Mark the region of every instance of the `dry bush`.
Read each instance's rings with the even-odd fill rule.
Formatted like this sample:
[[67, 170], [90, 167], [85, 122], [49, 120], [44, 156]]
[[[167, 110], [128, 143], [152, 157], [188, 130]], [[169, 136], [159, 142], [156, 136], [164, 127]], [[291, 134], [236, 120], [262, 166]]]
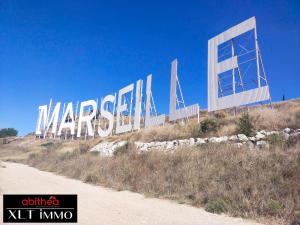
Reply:
[[182, 149], [170, 154], [159, 151], [152, 151], [139, 154], [133, 151], [111, 157], [101, 157], [90, 154], [81, 155], [79, 151], [60, 154], [56, 151], [50, 152], [43, 152], [28, 159], [27, 163], [31, 165], [45, 170], [52, 171], [87, 182], [114, 188], [118, 190], [130, 190], [152, 196], [168, 198], [197, 206], [204, 206], [207, 210], [218, 213], [225, 211], [234, 216], [250, 217], [254, 218], [261, 217], [284, 218], [287, 224], [292, 222], [300, 209], [300, 152], [299, 145], [283, 150], [272, 144], [270, 150], [258, 151], [251, 151], [243, 149], [236, 149], [229, 145], [218, 145], [208, 144], [201, 147], [186, 149]]
[[214, 113], [214, 117], [216, 117], [218, 119], [224, 119], [228, 117], [229, 116], [227, 112], [223, 111], [218, 111]]

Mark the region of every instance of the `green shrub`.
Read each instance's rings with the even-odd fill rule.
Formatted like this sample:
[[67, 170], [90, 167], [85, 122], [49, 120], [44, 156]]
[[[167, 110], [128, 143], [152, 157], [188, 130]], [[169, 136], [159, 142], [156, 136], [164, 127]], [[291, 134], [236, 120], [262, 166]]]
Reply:
[[83, 153], [87, 153], [90, 148], [88, 144], [84, 143], [80, 143], [79, 148], [80, 153], [85, 154]]
[[222, 214], [220, 213], [226, 212], [226, 204], [224, 200], [220, 199], [215, 199], [217, 200], [214, 200], [208, 203], [205, 208], [206, 211], [213, 213]]
[[2, 128], [4, 129], [0, 129], [0, 138], [3, 138], [13, 136], [17, 136], [18, 132], [16, 129], [12, 128]]
[[61, 147], [63, 145], [61, 143], [47, 142], [42, 144], [41, 145], [41, 146], [46, 148], [48, 150], [55, 150]]
[[203, 133], [216, 132], [218, 127], [218, 123], [216, 119], [212, 118], [207, 118], [200, 123], [201, 129], [201, 130]]
[[48, 147], [46, 148], [51, 147], [55, 144], [52, 142], [47, 142], [40, 145], [43, 147]]
[[248, 113], [244, 113], [241, 117], [240, 119], [239, 117], [238, 128], [238, 132], [246, 135], [247, 136], [251, 136], [253, 133], [253, 126], [251, 120], [251, 119]]
[[279, 201], [275, 200], [270, 200], [269, 203], [268, 207], [269, 207], [270, 214], [272, 215], [276, 215], [280, 214], [281, 210], [283, 207], [281, 203]]

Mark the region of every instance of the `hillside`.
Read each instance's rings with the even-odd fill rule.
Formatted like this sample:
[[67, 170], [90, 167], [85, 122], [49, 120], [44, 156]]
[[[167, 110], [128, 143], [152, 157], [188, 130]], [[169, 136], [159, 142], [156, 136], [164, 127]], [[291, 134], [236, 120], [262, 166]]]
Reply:
[[[204, 207], [207, 211], [215, 213], [226, 213], [233, 216], [253, 218], [266, 223], [283, 224], [300, 224], [300, 99], [283, 102], [273, 104], [272, 108], [266, 105], [246, 108], [237, 108], [235, 116], [233, 111], [220, 111], [213, 114], [202, 112], [199, 125], [195, 118], [191, 118], [187, 124], [168, 124], [164, 126], [145, 129], [137, 132], [103, 138], [83, 140], [38, 139], [32, 135], [11, 140], [9, 144], [0, 144], [0, 160], [19, 162], [33, 166], [43, 170], [54, 172], [86, 182], [122, 190], [129, 190], [151, 196], [165, 198], [199, 207]], [[110, 143], [117, 144], [109, 157], [102, 154], [102, 148]], [[167, 144], [175, 142], [180, 144], [166, 152]], [[137, 147], [137, 143], [142, 143], [147, 146], [152, 145], [144, 151]], [[229, 140], [236, 135], [237, 140]], [[245, 140], [245, 136], [241, 131], [248, 133]], [[248, 111], [249, 117], [244, 117]]]

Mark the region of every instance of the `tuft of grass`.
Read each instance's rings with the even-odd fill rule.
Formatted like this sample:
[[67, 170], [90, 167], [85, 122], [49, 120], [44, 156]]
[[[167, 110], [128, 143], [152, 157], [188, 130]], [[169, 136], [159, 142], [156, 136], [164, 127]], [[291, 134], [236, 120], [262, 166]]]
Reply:
[[216, 200], [211, 201], [205, 206], [205, 210], [212, 213], [220, 214], [226, 212], [226, 204], [224, 200], [220, 199], [216, 199]]
[[279, 215], [283, 212], [281, 211], [283, 207], [281, 203], [277, 200], [275, 200], [271, 199], [268, 204], [268, 205], [270, 212], [271, 215]]
[[267, 139], [268, 143], [272, 146], [274, 147], [278, 147], [282, 149], [286, 149], [287, 148], [287, 144], [288, 144], [286, 139], [282, 136], [284, 135], [276, 134], [272, 134], [267, 137]]
[[82, 180], [86, 183], [88, 183], [97, 184], [99, 181], [99, 177], [94, 173], [88, 173], [84, 178], [84, 180]]

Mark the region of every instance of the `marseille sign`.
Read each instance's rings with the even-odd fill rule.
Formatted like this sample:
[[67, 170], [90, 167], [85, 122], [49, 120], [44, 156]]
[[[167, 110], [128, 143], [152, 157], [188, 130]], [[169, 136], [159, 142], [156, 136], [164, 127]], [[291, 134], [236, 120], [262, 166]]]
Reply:
[[[138, 80], [135, 84], [133, 83], [119, 90], [118, 95], [108, 95], [103, 98], [100, 104], [100, 108], [98, 111], [98, 103], [94, 100], [90, 100], [81, 102], [79, 112], [78, 120], [76, 119], [78, 115], [74, 115], [74, 111], [72, 102], [69, 102], [63, 112], [60, 124], [59, 123], [59, 117], [61, 106], [60, 102], [56, 103], [51, 115], [50, 114], [51, 103], [48, 105], [39, 106], [39, 115], [37, 124], [36, 135], [41, 135], [45, 136], [49, 132], [55, 135], [61, 136], [63, 131], [69, 130], [71, 135], [75, 135], [79, 138], [83, 133], [93, 137], [96, 133], [103, 138], [113, 133], [118, 134], [140, 129], [141, 127], [143, 84], [143, 80]], [[170, 95], [169, 121], [174, 121], [193, 116], [198, 115], [199, 111], [199, 106], [197, 104], [182, 108], [177, 109], [176, 105], [177, 97], [177, 83], [178, 79], [177, 72], [177, 59], [172, 62], [171, 84]], [[165, 123], [166, 119], [166, 115], [153, 115], [151, 112], [153, 98], [151, 89], [152, 81], [152, 76], [151, 74], [147, 76], [146, 91], [146, 97], [144, 119], [144, 126], [146, 127], [157, 126]], [[133, 104], [133, 96], [135, 92], [135, 101]], [[108, 106], [111, 105], [113, 109], [112, 112]], [[113, 132], [114, 125], [115, 123], [115, 132]], [[134, 115], [132, 109], [134, 104]], [[83, 132], [83, 125], [85, 126], [85, 130]]]
[[[143, 96], [143, 80], [139, 80], [119, 90], [117, 94], [110, 94], [102, 98], [99, 104], [97, 100], [90, 100], [81, 102], [78, 108], [78, 103], [74, 114], [74, 104], [70, 102], [62, 107], [62, 103], [58, 102], [52, 108], [52, 102], [48, 105], [39, 106], [39, 113], [36, 130], [36, 135], [41, 136], [45, 138], [49, 133], [55, 136], [67, 135], [75, 136], [79, 138], [83, 135], [93, 137], [96, 135], [103, 137], [114, 134], [119, 134], [141, 129], [141, 126], [148, 127], [163, 125], [166, 121], [166, 114], [157, 115], [152, 92], [152, 75], [147, 75], [145, 99]], [[209, 40], [208, 45], [208, 111], [214, 111], [261, 101], [270, 100], [269, 89], [257, 40], [256, 19], [252, 17]], [[177, 60], [174, 60], [171, 65], [170, 93], [169, 110], [169, 122], [180, 120], [195, 116], [199, 116], [199, 104], [185, 106], [178, 78], [177, 69]], [[242, 38], [247, 34], [247, 43], [242, 43]], [[255, 63], [255, 71], [251, 71], [251, 63]], [[255, 78], [247, 76], [250, 72]], [[253, 37], [253, 42], [251, 46], [251, 37]]]

